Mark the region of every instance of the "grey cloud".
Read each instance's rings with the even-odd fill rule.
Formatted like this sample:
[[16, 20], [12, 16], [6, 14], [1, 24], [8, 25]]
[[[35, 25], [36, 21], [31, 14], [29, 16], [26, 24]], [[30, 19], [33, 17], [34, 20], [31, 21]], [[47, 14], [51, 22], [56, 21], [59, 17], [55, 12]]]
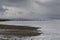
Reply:
[[45, 9], [47, 10], [51, 10], [50, 11], [48, 14], [50, 15], [47, 15], [47, 18], [52, 19], [60, 19], [60, 1], [58, 0], [53, 0], [52, 2], [48, 2], [44, 3], [36, 2], [37, 4], [45, 7], [49, 9]]
[[31, 0], [5, 0], [1, 2], [3, 3], [1, 4], [8, 6], [18, 7], [22, 8], [20, 7], [25, 8], [26, 8], [30, 7], [31, 3], [32, 5]]
[[1, 7], [0, 8], [0, 12], [4, 12], [6, 10], [8, 10]]
[[[29, 13], [26, 13], [26, 14], [22, 15], [22, 17], [24, 17], [24, 18], [32, 18], [32, 19], [38, 19], [39, 21], [41, 18], [42, 20], [50, 20], [50, 19], [60, 19], [60, 1], [59, 0], [52, 0], [51, 2], [46, 2], [46, 3], [43, 3], [38, 1], [34, 1], [34, 0], [0, 0], [1, 2], [0, 3], [1, 3], [1, 5], [5, 5], [5, 6], [13, 6], [13, 7], [17, 7], [18, 8], [18, 7], [21, 8], [21, 7], [26, 9], [32, 10]], [[0, 8], [0, 11], [5, 11], [6, 9]], [[35, 3], [32, 8], [32, 4]], [[37, 8], [36, 6], [38, 6]], [[34, 7], [34, 10], [33, 10]], [[36, 5], [36, 4], [38, 4]], [[34, 6], [35, 5], [35, 6]], [[22, 12], [23, 13], [23, 12]], [[17, 18], [17, 17], [16, 18]]]
[[4, 15], [4, 12], [9, 9], [4, 9], [1, 5], [0, 7], [0, 15]]
[[27, 0], [6, 0], [9, 2], [14, 3], [23, 2], [27, 2]]
[[51, 8], [52, 10], [51, 14], [52, 12], [51, 16], [53, 17], [50, 18], [55, 19], [60, 19], [60, 1], [58, 0], [55, 2], [54, 3]]

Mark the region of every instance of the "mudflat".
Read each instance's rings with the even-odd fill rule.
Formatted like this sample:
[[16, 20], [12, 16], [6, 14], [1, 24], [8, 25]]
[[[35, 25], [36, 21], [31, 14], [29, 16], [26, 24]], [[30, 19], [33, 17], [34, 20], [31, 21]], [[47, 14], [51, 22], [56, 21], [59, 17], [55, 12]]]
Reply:
[[0, 24], [0, 29], [14, 29], [25, 30], [36, 30], [40, 28], [37, 27], [27, 26], [23, 26], [11, 25], [6, 25]]
[[23, 26], [11, 25], [6, 25], [0, 24], [0, 35], [15, 35], [20, 36], [18, 35], [23, 36], [34, 36], [42, 34], [41, 32], [39, 33], [37, 29], [40, 29], [37, 27], [27, 26]]

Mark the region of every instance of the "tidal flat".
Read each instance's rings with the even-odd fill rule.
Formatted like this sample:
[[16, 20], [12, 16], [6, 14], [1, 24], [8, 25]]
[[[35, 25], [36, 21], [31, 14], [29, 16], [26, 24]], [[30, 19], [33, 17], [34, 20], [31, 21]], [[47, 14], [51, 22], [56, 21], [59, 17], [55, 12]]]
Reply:
[[[9, 35], [1, 34], [0, 37], [1, 40], [60, 40], [60, 20], [52, 20], [50, 21], [12, 21], [0, 22], [0, 24], [10, 25], [14, 25], [21, 26], [19, 25], [25, 26], [23, 25], [28, 26], [30, 26], [39, 28], [39, 27], [41, 28], [37, 30], [39, 31], [34, 30], [36, 31], [32, 30], [34, 31], [29, 30], [31, 31], [27, 30], [23, 31], [25, 30], [22, 31], [25, 32], [24, 34], [23, 32], [24, 35], [23, 36], [21, 35], [16, 36], [18, 35]], [[16, 30], [14, 31], [19, 31], [17, 29], [15, 30], [15, 29], [12, 31]], [[21, 30], [20, 32], [22, 35], [22, 32]], [[9, 28], [10, 32], [12, 29], [10, 30]], [[38, 33], [42, 32], [41, 33], [41, 34]], [[3, 31], [5, 30], [0, 30]], [[28, 31], [28, 35], [27, 33]], [[8, 31], [8, 33], [9, 33], [9, 32]], [[31, 33], [30, 34], [30, 32], [31, 32]], [[13, 34], [14, 34], [14, 33], [13, 32]], [[32, 35], [31, 36], [31, 34], [32, 34]]]
[[[10, 25], [5, 25], [1, 24], [0, 27], [0, 34], [3, 35], [13, 35], [17, 36], [15, 35], [19, 36], [17, 35], [22, 36], [33, 36], [37, 35], [42, 34], [41, 31], [42, 30], [38, 30], [36, 30], [40, 28], [36, 27], [26, 26], [22, 26]], [[41, 32], [39, 33], [38, 31], [39, 31]]]
[[3, 39], [3, 38], [0, 40], [11, 40], [9, 39], [8, 39], [9, 36], [11, 39], [11, 36], [15, 36], [20, 38], [21, 37], [28, 37], [37, 36], [43, 34], [40, 32], [42, 31], [37, 29], [41, 29], [41, 27], [37, 27], [29, 26], [25, 26], [21, 25], [23, 26], [19, 25], [21, 26], [13, 25], [8, 25], [0, 24], [0, 35], [3, 35], [3, 37], [6, 36], [7, 37], [7, 39]]

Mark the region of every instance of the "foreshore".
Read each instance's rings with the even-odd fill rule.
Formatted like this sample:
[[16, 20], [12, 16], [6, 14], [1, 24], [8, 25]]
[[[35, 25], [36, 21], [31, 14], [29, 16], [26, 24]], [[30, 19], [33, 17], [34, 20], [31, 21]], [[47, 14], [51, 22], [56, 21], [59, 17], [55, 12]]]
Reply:
[[40, 34], [42, 33], [39, 33], [37, 29], [40, 29], [37, 27], [26, 26], [22, 26], [10, 25], [6, 25], [0, 24], [0, 35], [15, 35], [28, 36], [35, 36]]
[[14, 29], [25, 30], [35, 30], [39, 29], [39, 27], [35, 27], [29, 26], [22, 26], [12, 25], [8, 25], [0, 24], [0, 29]]

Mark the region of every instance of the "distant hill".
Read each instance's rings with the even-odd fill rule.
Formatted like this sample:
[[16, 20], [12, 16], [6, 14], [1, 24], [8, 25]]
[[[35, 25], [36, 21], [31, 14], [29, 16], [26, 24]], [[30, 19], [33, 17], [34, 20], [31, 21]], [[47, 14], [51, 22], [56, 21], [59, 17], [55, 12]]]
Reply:
[[9, 19], [0, 19], [0, 21], [9, 21]]
[[0, 19], [0, 21], [35, 21], [32, 19]]

